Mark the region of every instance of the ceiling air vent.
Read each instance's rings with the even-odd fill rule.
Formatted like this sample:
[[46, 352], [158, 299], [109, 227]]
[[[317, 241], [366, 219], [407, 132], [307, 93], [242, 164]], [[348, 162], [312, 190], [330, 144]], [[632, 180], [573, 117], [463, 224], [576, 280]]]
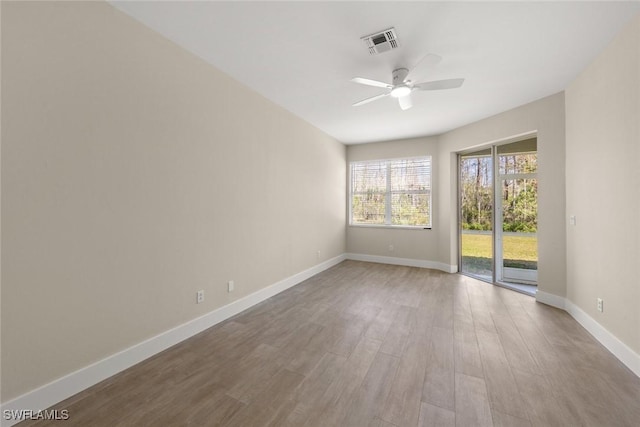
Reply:
[[390, 28], [383, 31], [372, 34], [361, 38], [366, 44], [370, 54], [372, 55], [376, 55], [399, 47], [396, 34], [394, 28]]

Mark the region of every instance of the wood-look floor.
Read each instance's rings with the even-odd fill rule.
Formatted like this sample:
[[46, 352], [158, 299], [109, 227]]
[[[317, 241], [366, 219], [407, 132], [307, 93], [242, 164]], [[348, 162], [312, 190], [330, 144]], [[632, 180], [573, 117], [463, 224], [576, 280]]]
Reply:
[[347, 261], [55, 406], [69, 411], [69, 421], [37, 422], [31, 425], [92, 426], [359, 426], [640, 426], [640, 380], [564, 312], [535, 302], [533, 298], [461, 276], [425, 269]]

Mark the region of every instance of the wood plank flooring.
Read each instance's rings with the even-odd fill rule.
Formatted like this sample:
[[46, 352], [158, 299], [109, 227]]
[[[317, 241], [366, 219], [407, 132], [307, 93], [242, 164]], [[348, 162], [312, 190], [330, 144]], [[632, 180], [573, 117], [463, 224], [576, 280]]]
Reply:
[[533, 298], [458, 275], [425, 269], [346, 261], [296, 286], [57, 405], [55, 409], [69, 409], [70, 420], [25, 422], [20, 426], [244, 426], [563, 426], [640, 426], [640, 380], [564, 312], [538, 303]]

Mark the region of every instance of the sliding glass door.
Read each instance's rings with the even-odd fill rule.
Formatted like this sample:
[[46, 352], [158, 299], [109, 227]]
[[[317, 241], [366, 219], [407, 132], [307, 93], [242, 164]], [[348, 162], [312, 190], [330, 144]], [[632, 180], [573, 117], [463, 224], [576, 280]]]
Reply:
[[537, 173], [537, 142], [535, 138], [490, 147], [482, 150], [459, 154], [459, 181], [460, 273], [529, 293], [534, 293], [537, 280], [537, 200], [538, 196]]
[[496, 280], [500, 282], [536, 285], [537, 281], [537, 204], [538, 194], [536, 141], [533, 139], [496, 147], [496, 155], [498, 160], [496, 188], [500, 196], [496, 204], [497, 213], [496, 218], [496, 228], [502, 232], [496, 234], [496, 241], [500, 238], [500, 244], [496, 244], [496, 259], [501, 260], [496, 265]]
[[460, 236], [461, 258], [461, 272], [488, 281], [493, 281], [493, 162], [491, 149], [487, 149], [462, 155], [459, 162], [460, 172], [459, 186], [460, 190], [460, 216], [461, 232]]

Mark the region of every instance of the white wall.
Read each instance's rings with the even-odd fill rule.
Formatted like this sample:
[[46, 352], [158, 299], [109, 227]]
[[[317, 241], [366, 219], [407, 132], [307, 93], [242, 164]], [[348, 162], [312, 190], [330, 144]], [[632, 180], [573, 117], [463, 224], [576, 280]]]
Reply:
[[[2, 2], [2, 398], [3, 402], [308, 268], [345, 252], [344, 230], [346, 158], [345, 147], [104, 2]], [[195, 292], [204, 288], [206, 302], [195, 305]], [[226, 282], [235, 279], [235, 293], [226, 292]]]
[[[566, 90], [566, 139], [567, 214], [576, 216], [576, 226], [567, 226], [567, 298], [640, 355], [640, 278], [638, 269], [640, 257], [640, 14]], [[604, 300], [604, 310], [601, 314], [595, 309], [598, 296]]]
[[[373, 227], [347, 226], [347, 253], [381, 257], [390, 257], [416, 261], [416, 265], [424, 265], [428, 266], [438, 258], [438, 252], [437, 231], [440, 225], [436, 219], [432, 218], [432, 230], [416, 229], [395, 229], [387, 227]], [[422, 156], [428, 155], [432, 156], [432, 183], [434, 187], [432, 195], [432, 206], [438, 206], [437, 181], [438, 168], [437, 145], [437, 137], [425, 137], [369, 144], [351, 145], [347, 147], [347, 162], [355, 161], [385, 159]], [[394, 247], [393, 251], [389, 250], [390, 244]], [[449, 270], [444, 264], [441, 268]]]

